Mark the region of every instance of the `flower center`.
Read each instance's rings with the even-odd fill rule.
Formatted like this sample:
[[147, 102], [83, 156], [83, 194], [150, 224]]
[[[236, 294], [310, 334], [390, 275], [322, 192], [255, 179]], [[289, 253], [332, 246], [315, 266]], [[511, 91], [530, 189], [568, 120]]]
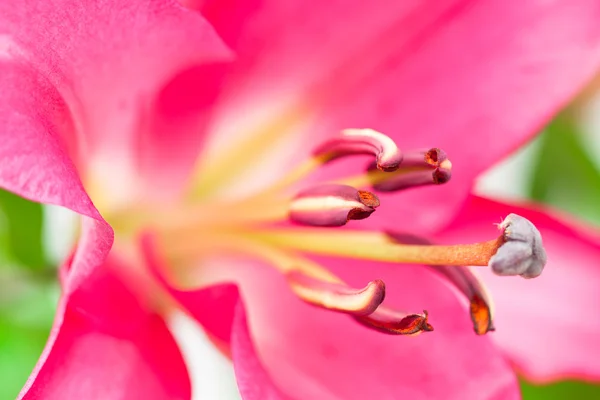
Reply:
[[[362, 230], [331, 230], [357, 220], [367, 219], [382, 204], [374, 192], [390, 192], [411, 189], [419, 186], [444, 184], [450, 180], [452, 165], [445, 152], [436, 148], [403, 153], [389, 137], [369, 129], [349, 129], [341, 132], [339, 136], [316, 147], [311, 158], [261, 192], [241, 199], [223, 201], [209, 200], [183, 205], [160, 211], [138, 209], [135, 213], [113, 214], [110, 221], [120, 234], [134, 238], [142, 230], [151, 230], [167, 258], [174, 266], [219, 251], [261, 258], [285, 275], [292, 291], [307, 303], [333, 311], [349, 314], [362, 324], [375, 330], [392, 334], [410, 335], [433, 330], [428, 321], [428, 313], [410, 313], [384, 306], [385, 286], [383, 281], [375, 279], [362, 288], [351, 288], [324, 267], [309, 259], [305, 255], [323, 255], [388, 262], [395, 264], [426, 264], [457, 288], [469, 303], [469, 310], [476, 334], [484, 334], [493, 329], [493, 305], [485, 287], [466, 266], [489, 266], [498, 275], [519, 275], [529, 278], [540, 275], [546, 260], [539, 233], [530, 222], [514, 214], [509, 215], [499, 227], [501, 231], [497, 237], [478, 243], [444, 246], [434, 245], [421, 238], [397, 233]], [[375, 158], [361, 174], [297, 190], [297, 184], [322, 166], [341, 158], [358, 154], [370, 154]]]

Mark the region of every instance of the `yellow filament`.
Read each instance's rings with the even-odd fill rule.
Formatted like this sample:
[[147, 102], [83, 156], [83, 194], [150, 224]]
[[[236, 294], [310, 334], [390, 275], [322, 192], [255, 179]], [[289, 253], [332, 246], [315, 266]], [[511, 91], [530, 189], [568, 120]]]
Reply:
[[276, 141], [284, 139], [293, 126], [297, 125], [307, 113], [297, 105], [288, 109], [265, 126], [261, 126], [242, 140], [221, 153], [213, 159], [202, 159], [193, 175], [188, 195], [189, 200], [196, 200], [209, 197], [220, 189], [230, 184], [239, 173], [240, 168], [244, 168], [249, 165], [254, 165], [259, 160], [263, 158]]
[[416, 171], [429, 170], [433, 170], [432, 168], [422, 167], [408, 167], [404, 168], [402, 166], [399, 170], [392, 172], [385, 172], [378, 170], [372, 170], [349, 177], [343, 178], [337, 181], [337, 183], [348, 185], [357, 188], [372, 186], [382, 183], [399, 175], [405, 174]]
[[209, 203], [193, 205], [186, 205], [164, 210], [157, 216], [153, 209], [139, 206], [134, 213], [129, 209], [120, 210], [110, 213], [105, 216], [111, 225], [123, 235], [132, 234], [141, 229], [154, 229], [166, 233], [180, 235], [195, 234], [202, 234], [199, 230], [205, 231], [221, 227], [228, 227], [280, 221], [288, 219], [289, 209], [289, 199], [264, 199], [264, 202], [249, 202], [245, 201], [233, 202]]
[[203, 226], [205, 229], [212, 226], [237, 226], [246, 224], [274, 222], [284, 220], [287, 218], [289, 211], [289, 203], [286, 201], [274, 201], [263, 204], [242, 203], [234, 204], [230, 204], [224, 203], [212, 205], [205, 205], [201, 207], [193, 207], [180, 209], [171, 215], [168, 221], [156, 221], [155, 225], [166, 230], [183, 230], [190, 229], [194, 230], [196, 226]]
[[267, 188], [261, 192], [258, 196], [262, 198], [274, 196], [278, 193], [282, 192], [294, 184], [298, 182], [323, 165], [327, 161], [328, 157], [324, 155], [316, 157], [311, 157], [300, 165]]
[[308, 276], [322, 281], [334, 283], [344, 283], [342, 280], [318, 264], [289, 251], [284, 251], [265, 243], [248, 238], [230, 234], [212, 232], [209, 240], [181, 240], [181, 238], [170, 235], [160, 235], [160, 242], [165, 250], [167, 250], [170, 257], [189, 259], [195, 256], [211, 253], [225, 252], [230, 255], [236, 254], [248, 255], [262, 259], [283, 273], [297, 270]]

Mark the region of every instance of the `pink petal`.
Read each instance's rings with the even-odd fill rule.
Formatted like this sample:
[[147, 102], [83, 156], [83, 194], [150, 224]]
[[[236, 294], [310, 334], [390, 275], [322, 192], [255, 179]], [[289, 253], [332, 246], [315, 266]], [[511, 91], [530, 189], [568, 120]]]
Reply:
[[244, 400], [268, 400], [289, 399], [275, 385], [269, 375], [265, 370], [257, 354], [248, 330], [246, 318], [246, 312], [240, 299], [237, 286], [232, 284], [222, 284], [195, 291], [180, 291], [173, 288], [168, 288], [171, 295], [199, 322], [211, 334], [211, 338], [224, 352], [230, 353], [233, 362], [238, 388]]
[[78, 399], [99, 393], [96, 398], [130, 398], [138, 393], [145, 399], [151, 394], [166, 399], [189, 397], [189, 382], [178, 351], [162, 320], [143, 308], [117, 278], [107, 271], [108, 265], [101, 267], [112, 245], [113, 231], [103, 220], [85, 192], [74, 166], [67, 154], [58, 132], [65, 122], [65, 107], [55, 89], [43, 78], [26, 65], [13, 62], [0, 64], [0, 132], [1, 136], [0, 155], [4, 165], [0, 172], [0, 186], [35, 201], [62, 205], [83, 215], [81, 235], [70, 266], [63, 270], [64, 295], [60, 303], [52, 332], [42, 355], [22, 393], [20, 398]]
[[[394, 210], [397, 220], [429, 231], [443, 223], [462, 202], [475, 176], [529, 138], [595, 74], [600, 63], [600, 6], [596, 0], [585, 0], [576, 4], [569, 0], [514, 2], [491, 0], [473, 2], [464, 0], [398, 1], [394, 0], [337, 2], [271, 1], [249, 2], [232, 0], [203, 2], [202, 12], [239, 54], [225, 92], [216, 128], [219, 135], [264, 131], [276, 118], [281, 133], [305, 137], [303, 146], [290, 146], [288, 159], [282, 156], [276, 170], [285, 170], [285, 163], [305, 157], [315, 144], [315, 138], [323, 139], [345, 128], [373, 128], [393, 136], [403, 150], [438, 146], [447, 152], [455, 167], [452, 183], [455, 191], [431, 188], [401, 194], [402, 203]], [[339, 161], [332, 174], [357, 169], [344, 161]], [[381, 212], [371, 220], [381, 226], [387, 219]], [[407, 205], [422, 205], [419, 213]], [[246, 13], [243, 20], [233, 9]]]
[[163, 274], [163, 261], [159, 259], [152, 245], [151, 236], [145, 236], [142, 240], [143, 252], [147, 263], [152, 273], [164, 286], [175, 300], [187, 309], [194, 318], [203, 325], [217, 345], [226, 352], [231, 351], [231, 355], [234, 365], [238, 387], [243, 398], [247, 400], [270, 400], [287, 399], [274, 384], [266, 371], [257, 355], [248, 330], [246, 313], [243, 303], [240, 298], [237, 286], [233, 284], [224, 284], [212, 286], [200, 290], [188, 291], [179, 290], [170, 286]]
[[0, 187], [35, 201], [61, 205], [92, 218], [101, 218], [84, 190], [77, 172], [61, 139], [61, 129], [68, 127], [69, 120], [67, 107], [54, 87], [30, 67], [21, 63], [7, 63], [0, 60], [0, 157], [2, 161], [0, 172]]
[[123, 266], [111, 260], [95, 271], [76, 293], [62, 297], [49, 343], [35, 372], [20, 395], [19, 399], [132, 399], [189, 399], [191, 395], [189, 378], [180, 352], [164, 321], [138, 300], [115, 272]]
[[241, 301], [237, 305], [231, 336], [231, 342], [232, 358], [236, 375], [237, 385], [244, 400], [285, 400], [291, 398], [280, 392], [273, 382], [272, 379], [265, 370], [256, 352], [255, 347], [248, 328], [246, 311]]
[[586, 227], [580, 226], [571, 218], [557, 215], [538, 206], [505, 204], [473, 196], [452, 224], [441, 235], [442, 240], [450, 242], [478, 240], [491, 238], [498, 232], [492, 223], [497, 222], [510, 213], [516, 213], [532, 221], [541, 232], [549, 260], [541, 276], [532, 280], [498, 277], [485, 270], [482, 274], [496, 305], [495, 322], [497, 330], [491, 335], [504, 350], [516, 366], [527, 378], [542, 382], [556, 379], [571, 378], [600, 379], [600, 373], [600, 345], [597, 339], [600, 334], [600, 303], [598, 295], [598, 283], [600, 279], [600, 235]]
[[[201, 127], [206, 121], [206, 115], [202, 113], [213, 100], [219, 83], [214, 80], [215, 67], [205, 65], [226, 60], [230, 54], [212, 29], [198, 14], [184, 9], [172, 0], [140, 0], [124, 2], [113, 0], [81, 2], [74, 0], [47, 1], [43, 0], [27, 0], [16, 4], [5, 2], [0, 6], [0, 22], [3, 27], [2, 40], [11, 43], [4, 57], [30, 66], [53, 92], [51, 102], [62, 97], [68, 106], [58, 133], [69, 142], [70, 150], [79, 157], [81, 173], [102, 175], [105, 180], [100, 183], [113, 189], [117, 183], [153, 173], [152, 188], [175, 187], [184, 180], [198, 153], [202, 139]], [[37, 88], [35, 95], [42, 98], [48, 94]], [[120, 188], [124, 190], [131, 186], [131, 182], [124, 182]]]
[[[413, 311], [429, 310], [435, 331], [415, 338], [384, 335], [361, 326], [350, 317], [318, 309], [299, 300], [291, 292], [283, 276], [269, 267], [245, 260], [223, 260], [217, 268], [200, 271], [205, 282], [232, 281], [238, 282], [247, 306], [249, 323], [257, 351], [276, 386], [289, 396], [299, 399], [343, 399], [400, 398], [423, 399], [437, 398], [452, 399], [519, 399], [519, 391], [515, 376], [501, 355], [488, 338], [474, 335], [467, 311], [462, 309], [455, 297], [440, 281], [422, 268], [375, 264], [330, 261], [338, 274], [357, 286], [374, 278], [382, 278], [388, 285], [386, 303]], [[190, 297], [184, 304], [189, 307], [195, 307]]]
[[[4, 161], [0, 173], [0, 186], [34, 201], [61, 205], [83, 215], [80, 239], [68, 272], [62, 274], [64, 295], [59, 307], [53, 329], [45, 349], [21, 396], [30, 396], [28, 390], [33, 386], [33, 396], [40, 391], [38, 380], [45, 383], [57, 362], [52, 348], [63, 349], [75, 333], [75, 327], [62, 328], [65, 323], [64, 313], [69, 310], [69, 298], [84, 290], [86, 280], [104, 261], [113, 243], [113, 231], [100, 215], [84, 190], [76, 170], [61, 140], [59, 130], [68, 127], [68, 113], [65, 105], [55, 88], [26, 64], [12, 62], [8, 64], [0, 59], [0, 158]], [[60, 392], [54, 392], [53, 397], [60, 398]]]
[[26, 65], [19, 63], [5, 63], [0, 60], [0, 130], [0, 156], [2, 163], [0, 170], [0, 187], [37, 202], [61, 205], [84, 216], [81, 237], [71, 268], [73, 272], [69, 277], [70, 281], [64, 289], [68, 292], [73, 292], [91, 271], [103, 262], [112, 245], [113, 231], [102, 218], [86, 193], [73, 163], [69, 157], [61, 139], [59, 130], [68, 126], [68, 112], [58, 93], [49, 82]]

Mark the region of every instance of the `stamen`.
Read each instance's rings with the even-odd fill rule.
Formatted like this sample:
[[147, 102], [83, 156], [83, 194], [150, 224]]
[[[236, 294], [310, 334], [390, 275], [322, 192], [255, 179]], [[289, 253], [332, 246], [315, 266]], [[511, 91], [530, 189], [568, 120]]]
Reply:
[[423, 310], [423, 314], [408, 314], [382, 306], [380, 306], [376, 311], [369, 315], [364, 317], [356, 317], [356, 320], [368, 327], [383, 333], [398, 335], [416, 335], [425, 332], [433, 331], [435, 329], [428, 322], [428, 312]]
[[504, 243], [490, 260], [489, 265], [496, 275], [506, 276], [519, 275], [528, 279], [539, 276], [542, 272], [548, 257], [543, 246], [541, 234], [533, 224], [528, 220], [516, 214], [509, 214], [498, 227], [503, 231], [503, 235]]
[[469, 300], [469, 310], [475, 334], [482, 335], [495, 330], [493, 323], [493, 303], [482, 283], [474, 273], [467, 267], [429, 266], [435, 271], [443, 276], [460, 292]]
[[374, 212], [376, 207], [380, 205], [379, 198], [370, 192], [358, 190], [350, 186], [335, 184], [327, 184], [309, 188], [297, 194], [291, 203], [289, 216], [290, 220], [303, 225], [320, 226], [341, 226], [346, 224], [350, 220], [359, 220], [364, 219]]
[[346, 129], [341, 132], [339, 137], [329, 140], [318, 147], [313, 154], [319, 157], [324, 155], [327, 156], [329, 161], [345, 156], [359, 154], [371, 154], [376, 156], [376, 165], [379, 170], [390, 172], [396, 170], [402, 161], [402, 154], [392, 139], [381, 133], [371, 129]]
[[169, 258], [173, 260], [188, 260], [198, 258], [198, 254], [220, 254], [235, 255], [239, 254], [254, 257], [263, 260], [284, 274], [294, 271], [300, 271], [305, 275], [320, 281], [343, 284], [339, 278], [317, 263], [291, 252], [280, 249], [238, 234], [227, 233], [216, 231], [200, 240], [182, 240], [180, 236], [158, 234], [159, 241], [169, 252]]
[[334, 311], [351, 314], [357, 316], [365, 316], [374, 312], [383, 301], [385, 296], [385, 286], [384, 282], [380, 280], [370, 281], [364, 289], [357, 289], [351, 288], [341, 283], [335, 283], [322, 281], [311, 277], [297, 270], [286, 273], [286, 277], [291, 288], [298, 297], [308, 303], [319, 307]]
[[385, 176], [372, 165], [370, 166], [368, 174], [371, 175], [371, 183], [373, 188], [379, 191], [386, 192], [396, 191], [416, 187], [427, 185], [437, 185], [446, 183], [450, 180], [452, 164], [443, 150], [436, 148], [433, 149], [416, 151], [406, 154], [400, 168], [393, 173]]
[[[299, 255], [244, 238], [238, 235], [215, 238], [219, 240], [208, 243], [199, 243], [207, 246], [207, 250], [218, 252], [225, 251], [229, 254], [241, 253], [257, 256], [282, 272], [287, 278], [291, 288], [301, 299], [311, 304], [332, 310], [350, 314], [358, 321], [368, 327], [384, 333], [399, 335], [414, 335], [424, 331], [432, 331], [433, 327], [427, 322], [427, 311], [423, 315], [417, 314], [410, 314], [384, 307], [380, 305], [385, 297], [385, 286], [382, 280], [371, 281], [363, 290], [351, 289], [341, 280], [330, 272], [314, 262]], [[198, 251], [198, 243], [185, 243], [170, 236], [160, 238], [163, 245], [168, 242], [169, 256], [173, 259], [183, 258], [187, 259]]]
[[[435, 272], [441, 275], [461, 293], [469, 302], [470, 315], [473, 323], [475, 332], [479, 335], [483, 335], [489, 331], [494, 331], [493, 320], [493, 304], [483, 284], [474, 273], [468, 267], [430, 266]], [[414, 244], [431, 244], [427, 239], [409, 234], [394, 232], [387, 232], [389, 236], [399, 243]]]

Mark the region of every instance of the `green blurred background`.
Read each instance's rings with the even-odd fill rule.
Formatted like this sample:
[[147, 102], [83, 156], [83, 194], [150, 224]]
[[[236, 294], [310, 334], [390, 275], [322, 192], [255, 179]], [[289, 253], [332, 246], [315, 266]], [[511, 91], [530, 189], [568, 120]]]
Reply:
[[[50, 329], [59, 292], [56, 280], [55, 268], [43, 244], [43, 211], [40, 205], [31, 203], [11, 194], [0, 191], [0, 400], [14, 399], [25, 382], [42, 350]], [[581, 146], [585, 141], [572, 109], [558, 116], [535, 142], [533, 146], [536, 150], [527, 170], [520, 173], [530, 174], [525, 190], [529, 197], [565, 210], [596, 224], [600, 224], [600, 208], [597, 203], [600, 196], [600, 172], [590, 157], [590, 150]], [[580, 382], [562, 382], [545, 386], [535, 386], [522, 381], [523, 399], [600, 399], [600, 387]], [[565, 192], [578, 195], [564, 196]]]

